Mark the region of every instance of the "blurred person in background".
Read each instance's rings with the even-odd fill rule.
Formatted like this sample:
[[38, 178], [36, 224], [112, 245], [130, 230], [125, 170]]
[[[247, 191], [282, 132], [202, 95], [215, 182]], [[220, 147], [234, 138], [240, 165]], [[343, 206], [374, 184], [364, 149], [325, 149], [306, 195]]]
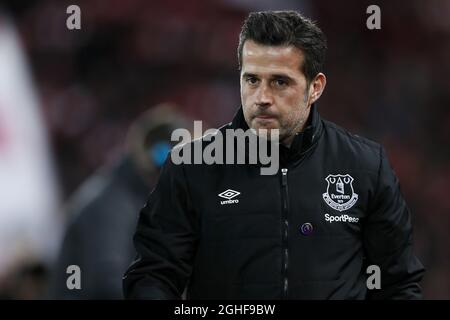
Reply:
[[0, 298], [9, 299], [29, 299], [38, 298], [45, 292], [48, 269], [56, 255], [61, 234], [63, 221], [59, 215], [59, 187], [56, 177], [46, 129], [39, 102], [18, 34], [13, 23], [5, 13], [0, 10], [0, 196]]
[[[159, 170], [172, 146], [171, 135], [172, 131], [178, 128], [188, 128], [189, 123], [174, 107], [166, 103], [150, 109], [139, 117], [131, 126], [126, 139], [127, 151], [112, 167], [108, 165], [102, 167], [92, 176], [87, 179], [69, 200], [66, 211], [69, 221], [57, 264], [53, 267], [49, 294], [49, 298], [56, 299], [122, 299], [122, 276], [130, 261], [136, 255], [131, 242], [137, 220], [137, 213], [144, 204], [147, 196], [159, 174]], [[69, 274], [65, 272], [70, 265], [78, 265], [81, 272], [81, 289], [69, 289], [66, 284]]]

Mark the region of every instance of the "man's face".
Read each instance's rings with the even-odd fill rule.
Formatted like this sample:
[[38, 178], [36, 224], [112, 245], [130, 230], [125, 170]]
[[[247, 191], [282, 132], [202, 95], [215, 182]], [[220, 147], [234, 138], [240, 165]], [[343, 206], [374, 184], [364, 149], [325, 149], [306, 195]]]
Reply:
[[253, 129], [279, 129], [279, 140], [289, 146], [295, 134], [302, 130], [310, 112], [310, 102], [306, 78], [300, 69], [303, 63], [304, 57], [301, 51], [293, 46], [268, 46], [258, 44], [248, 39], [244, 44], [242, 52], [242, 64], [240, 81], [241, 91], [241, 100], [245, 119], [249, 127]]

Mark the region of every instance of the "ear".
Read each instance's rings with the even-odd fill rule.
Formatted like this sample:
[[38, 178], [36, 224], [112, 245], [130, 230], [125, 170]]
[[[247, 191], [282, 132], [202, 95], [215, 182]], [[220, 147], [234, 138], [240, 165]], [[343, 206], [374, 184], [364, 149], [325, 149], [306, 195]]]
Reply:
[[322, 94], [325, 88], [326, 84], [326, 76], [322, 73], [318, 73], [311, 83], [310, 85], [309, 92], [309, 104], [312, 104], [318, 100]]

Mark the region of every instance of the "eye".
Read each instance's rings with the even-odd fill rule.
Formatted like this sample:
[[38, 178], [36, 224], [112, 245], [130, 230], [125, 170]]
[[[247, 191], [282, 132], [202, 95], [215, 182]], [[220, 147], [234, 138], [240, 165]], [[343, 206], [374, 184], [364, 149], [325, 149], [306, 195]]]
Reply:
[[251, 85], [254, 85], [258, 83], [258, 79], [255, 77], [247, 77], [246, 80], [247, 83]]
[[286, 80], [282, 79], [275, 79], [274, 82], [275, 86], [280, 87], [285, 87], [289, 84], [288, 83]]

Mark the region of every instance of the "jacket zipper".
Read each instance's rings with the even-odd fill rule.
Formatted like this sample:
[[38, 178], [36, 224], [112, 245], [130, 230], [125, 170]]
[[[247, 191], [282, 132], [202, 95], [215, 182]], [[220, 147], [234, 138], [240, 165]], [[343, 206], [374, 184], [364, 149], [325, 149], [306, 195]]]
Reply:
[[288, 260], [289, 256], [288, 249], [288, 235], [289, 223], [288, 219], [289, 207], [289, 202], [288, 189], [287, 178], [288, 168], [282, 168], [281, 170], [282, 174], [281, 178], [282, 196], [282, 248], [283, 252], [282, 257], [282, 276], [283, 296], [283, 300], [288, 298]]

